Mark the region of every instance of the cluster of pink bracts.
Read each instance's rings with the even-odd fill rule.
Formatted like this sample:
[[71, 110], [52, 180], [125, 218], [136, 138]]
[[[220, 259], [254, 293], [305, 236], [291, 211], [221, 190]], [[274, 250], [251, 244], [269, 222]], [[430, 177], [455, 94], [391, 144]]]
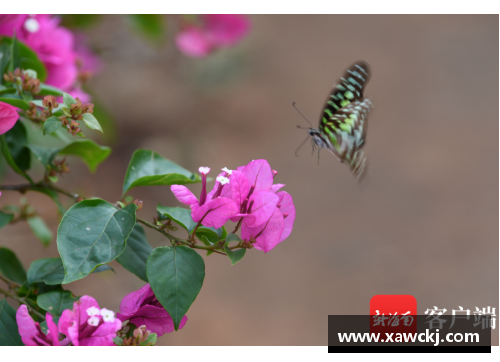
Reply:
[[[122, 329], [122, 322], [127, 320], [138, 327], [145, 325], [147, 330], [160, 336], [175, 330], [172, 319], [155, 297], [149, 283], [142, 288], [123, 297], [120, 307], [121, 313], [116, 314], [112, 311], [104, 308], [100, 309], [95, 299], [86, 295], [74, 303], [72, 310], [68, 309], [63, 311], [57, 325], [50, 313], [46, 313], [47, 334], [44, 333], [39, 323], [34, 321], [28, 312], [26, 305], [21, 305], [17, 311], [16, 317], [19, 333], [24, 344], [28, 346], [64, 346], [68, 345], [79, 346], [114, 346], [113, 338], [117, 337], [117, 332]], [[179, 327], [183, 327], [188, 319], [185, 315]]]
[[200, 166], [199, 170], [202, 175], [202, 190], [199, 201], [184, 185], [172, 185], [171, 190], [179, 201], [191, 207], [193, 220], [209, 227], [221, 228], [229, 219], [234, 222], [241, 223], [241, 238], [245, 241], [252, 241], [255, 248], [268, 252], [290, 235], [295, 217], [295, 209], [291, 195], [284, 191], [279, 191], [285, 184], [272, 184], [277, 171], [272, 170], [267, 160], [253, 160], [248, 165], [238, 167], [235, 171], [224, 168], [217, 178], [213, 190], [207, 194], [206, 183], [207, 175], [211, 168]]

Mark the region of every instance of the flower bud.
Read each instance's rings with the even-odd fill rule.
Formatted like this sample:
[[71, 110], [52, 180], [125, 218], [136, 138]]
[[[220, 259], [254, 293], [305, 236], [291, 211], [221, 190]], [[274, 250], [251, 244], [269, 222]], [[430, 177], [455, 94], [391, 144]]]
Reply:
[[42, 105], [52, 111], [52, 109], [57, 108], [59, 105], [54, 96], [52, 96], [48, 95], [50, 96], [45, 96], [42, 102]]

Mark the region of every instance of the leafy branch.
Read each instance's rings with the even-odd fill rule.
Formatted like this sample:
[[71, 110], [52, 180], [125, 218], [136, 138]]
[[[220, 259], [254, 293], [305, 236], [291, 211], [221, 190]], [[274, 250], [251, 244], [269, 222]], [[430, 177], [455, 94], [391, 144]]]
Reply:
[[[221, 240], [220, 242], [213, 245], [200, 245], [196, 244], [194, 239], [196, 231], [201, 224], [201, 220], [193, 230], [189, 239], [185, 239], [179, 238], [165, 231], [162, 227], [149, 222], [141, 218], [136, 218], [136, 221], [160, 233], [169, 239], [172, 245], [178, 245], [180, 244], [188, 246], [192, 248], [201, 250], [212, 251], [219, 254], [226, 255], [226, 254], [215, 249], [223, 248], [226, 240]], [[23, 194], [29, 191], [37, 191], [41, 188], [45, 188], [66, 196], [77, 202], [84, 200], [85, 198], [78, 194], [69, 191], [59, 187], [50, 182], [41, 181], [30, 185], [29, 183], [16, 185], [0, 185], [0, 190], [15, 191], [19, 192]], [[229, 247], [231, 250], [249, 247], [245, 243], [241, 242], [236, 245]], [[241, 223], [241, 219], [240, 221], [235, 229], [236, 231]], [[121, 207], [117, 204], [113, 205], [118, 208]]]

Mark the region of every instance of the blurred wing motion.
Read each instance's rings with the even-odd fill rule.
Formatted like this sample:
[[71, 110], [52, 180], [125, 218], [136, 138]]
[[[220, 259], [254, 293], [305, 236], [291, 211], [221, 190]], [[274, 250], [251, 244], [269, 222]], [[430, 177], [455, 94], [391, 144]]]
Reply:
[[363, 96], [365, 87], [370, 77], [369, 66], [363, 61], [358, 61], [351, 66], [334, 86], [325, 103], [318, 130], [310, 128], [309, 132], [317, 145], [328, 149], [343, 163], [345, 162], [350, 168], [356, 179], [361, 180], [367, 168], [367, 158], [361, 149], [365, 143], [368, 115], [372, 106], [371, 101]]

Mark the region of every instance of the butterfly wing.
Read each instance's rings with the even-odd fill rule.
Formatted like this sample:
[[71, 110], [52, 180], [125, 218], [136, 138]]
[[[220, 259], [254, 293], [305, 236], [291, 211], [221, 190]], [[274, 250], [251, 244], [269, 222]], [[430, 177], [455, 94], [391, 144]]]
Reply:
[[343, 75], [333, 87], [325, 102], [322, 115], [321, 114], [320, 125], [323, 119], [328, 119], [352, 102], [363, 99], [363, 94], [370, 77], [370, 72], [368, 64], [363, 61], [356, 62], [347, 69]]
[[324, 119], [320, 124], [320, 130], [330, 142], [331, 147], [327, 148], [338, 157], [341, 162], [345, 162], [350, 167], [351, 171], [358, 179], [362, 177], [366, 169], [367, 165], [366, 157], [361, 149], [364, 145], [367, 131], [367, 120], [372, 104], [369, 99], [365, 99], [352, 102], [340, 109], [340, 111], [332, 116], [328, 119]]

